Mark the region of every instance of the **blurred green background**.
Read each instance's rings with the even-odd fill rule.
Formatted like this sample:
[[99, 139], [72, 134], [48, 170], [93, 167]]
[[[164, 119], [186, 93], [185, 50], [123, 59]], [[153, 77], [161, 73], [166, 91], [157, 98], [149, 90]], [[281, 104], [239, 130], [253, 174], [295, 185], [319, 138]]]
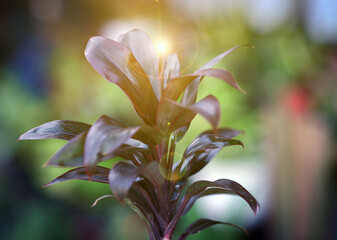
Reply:
[[[181, 220], [178, 234], [197, 217], [207, 217], [244, 225], [251, 234], [251, 239], [304, 239], [337, 239], [337, 72], [337, 2], [333, 0], [258, 0], [254, 1], [240, 0], [124, 0], [2, 0], [0, 5], [0, 239], [12, 240], [27, 239], [31, 240], [62, 239], [98, 240], [113, 239], [147, 239], [146, 229], [133, 213], [113, 199], [105, 199], [93, 208], [89, 208], [95, 199], [110, 192], [108, 186], [96, 183], [73, 181], [45, 188], [40, 187], [67, 170], [40, 167], [65, 143], [59, 140], [16, 142], [20, 134], [47, 121], [58, 119], [67, 119], [91, 123], [104, 114], [132, 125], [140, 122], [127, 98], [119, 88], [105, 80], [90, 66], [83, 54], [87, 41], [91, 36], [100, 35], [115, 39], [121, 34], [134, 28], [140, 28], [154, 39], [165, 37], [171, 41], [171, 52], [178, 52], [184, 74], [191, 73], [222, 52], [238, 44], [252, 44], [255, 48], [242, 47], [215, 66], [231, 72], [247, 94], [243, 94], [215, 79], [206, 78], [201, 85], [199, 99], [211, 93], [220, 100], [222, 111], [221, 125], [246, 131], [240, 138], [245, 144], [245, 149], [235, 147], [223, 150], [195, 179], [230, 178], [242, 184], [258, 199], [261, 207], [256, 217], [241, 199], [229, 196], [200, 199], [190, 213]], [[246, 239], [240, 231], [226, 227], [213, 227], [199, 234], [191, 235], [189, 239]], [[204, 119], [196, 117], [189, 132], [178, 146], [177, 155], [182, 154], [184, 149], [201, 131], [210, 127]]]

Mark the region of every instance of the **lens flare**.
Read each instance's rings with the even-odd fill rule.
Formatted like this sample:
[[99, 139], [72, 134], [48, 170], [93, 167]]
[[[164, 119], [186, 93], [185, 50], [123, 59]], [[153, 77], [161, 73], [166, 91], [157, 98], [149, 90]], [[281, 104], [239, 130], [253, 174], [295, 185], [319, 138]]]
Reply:
[[171, 46], [170, 48], [170, 43], [167, 39], [161, 38], [163, 39], [158, 39], [155, 43], [156, 49], [158, 53], [158, 54], [163, 55], [167, 55], [169, 53]]

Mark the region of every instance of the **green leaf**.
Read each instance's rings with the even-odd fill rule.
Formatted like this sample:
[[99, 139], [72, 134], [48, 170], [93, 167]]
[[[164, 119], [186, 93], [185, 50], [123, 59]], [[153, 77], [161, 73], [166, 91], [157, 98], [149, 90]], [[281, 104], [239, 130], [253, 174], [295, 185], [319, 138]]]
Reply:
[[122, 124], [115, 120], [107, 116], [104, 115], [98, 119], [89, 130], [85, 143], [84, 156], [84, 164], [87, 168], [89, 174], [96, 164], [96, 163], [100, 161], [100, 158], [113, 154], [120, 146], [126, 142], [138, 131], [139, 127], [126, 127]]
[[226, 222], [212, 220], [210, 219], [198, 219], [198, 220], [194, 222], [186, 228], [186, 229], [181, 235], [178, 239], [178, 240], [182, 240], [186, 239], [188, 235], [197, 233], [209, 227], [219, 224], [231, 226], [242, 230], [248, 237], [249, 235], [246, 229], [238, 225]]
[[95, 169], [92, 173], [91, 177], [89, 178], [86, 172], [84, 167], [76, 168], [69, 171], [60, 176], [48, 183], [42, 186], [44, 187], [52, 185], [58, 183], [70, 180], [75, 180], [73, 179], [82, 180], [96, 182], [105, 183], [109, 183], [108, 179], [108, 175], [110, 170], [107, 168], [101, 167], [99, 166], [95, 168]]
[[83, 157], [84, 149], [84, 145], [87, 134], [87, 130], [72, 139], [57, 152], [45, 165], [46, 166], [84, 166]]
[[144, 121], [146, 123], [154, 124], [157, 105], [158, 105], [158, 101], [148, 77], [141, 66], [128, 48], [122, 44], [106, 38], [100, 37], [94, 37], [89, 40], [85, 51], [85, 55], [90, 64], [103, 76], [109, 81], [114, 83], [122, 89], [130, 99], [137, 113]]
[[69, 140], [73, 138], [83, 132], [88, 130], [91, 126], [91, 125], [84, 123], [75, 121], [65, 120], [57, 120], [49, 122], [48, 122], [32, 129], [23, 134], [19, 137], [18, 142], [19, 140], [52, 139], [58, 139]]
[[137, 60], [149, 78], [153, 89], [158, 99], [160, 98], [159, 81], [159, 57], [153, 44], [150, 38], [144, 32], [137, 29], [134, 29], [124, 34], [119, 37], [118, 41], [124, 45], [130, 50]]

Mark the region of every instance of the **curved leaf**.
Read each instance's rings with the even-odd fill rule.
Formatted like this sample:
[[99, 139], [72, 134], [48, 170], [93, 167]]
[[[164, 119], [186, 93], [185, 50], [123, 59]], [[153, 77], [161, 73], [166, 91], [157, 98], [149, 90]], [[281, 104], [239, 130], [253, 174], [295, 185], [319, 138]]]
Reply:
[[220, 120], [220, 105], [218, 101], [214, 96], [210, 95], [201, 100], [195, 104], [186, 107], [196, 113], [200, 114], [201, 115], [207, 120], [208, 120], [214, 129], [218, 127]]
[[202, 69], [204, 70], [199, 70], [193, 73], [201, 76], [209, 76], [217, 78], [224, 81], [233, 87], [244, 93], [245, 91], [241, 89], [241, 88], [230, 73], [227, 71], [220, 69]]
[[185, 75], [170, 80], [165, 88], [162, 96], [161, 97], [161, 101], [164, 99], [169, 99], [175, 101], [178, 99], [181, 94], [190, 83], [197, 78], [198, 78], [198, 75]]
[[137, 177], [138, 177], [142, 170], [142, 168], [134, 166], [127, 162], [122, 161], [124, 162], [119, 162], [114, 165], [109, 174], [109, 181], [110, 187], [115, 197], [121, 202], [123, 202], [124, 198], [128, 195], [128, 193]]
[[147, 162], [148, 160], [145, 156], [150, 153], [149, 146], [137, 140], [130, 138], [128, 141], [123, 144], [111, 154], [106, 156], [104, 156], [102, 160], [105, 160], [110, 159], [117, 156], [122, 158], [126, 160], [130, 160], [136, 165], [140, 165], [143, 163]]
[[217, 224], [221, 224], [231, 226], [242, 230], [248, 237], [249, 235], [246, 229], [238, 225], [226, 222], [219, 221], [208, 219], [198, 219], [198, 220], [194, 222], [186, 228], [186, 229], [181, 235], [178, 239], [178, 240], [182, 240], [186, 239], [188, 235], [197, 233], [209, 227], [213, 226]]
[[243, 198], [249, 205], [255, 214], [256, 214], [258, 203], [254, 197], [242, 186], [238, 183], [234, 181], [227, 179], [220, 179], [213, 182], [211, 181], [197, 181], [190, 185], [186, 192], [184, 197], [182, 206], [186, 206], [186, 204], [190, 201], [193, 196], [197, 196], [198, 195], [208, 188], [218, 188], [226, 190]]
[[157, 125], [162, 129], [168, 128], [170, 133], [181, 127], [187, 125], [192, 121], [196, 114], [202, 115], [205, 119], [209, 121], [213, 127], [213, 128], [217, 128], [220, 120], [220, 108], [219, 104], [217, 100], [214, 96], [209, 95], [195, 104], [186, 106], [176, 102], [167, 99], [159, 104], [157, 115]]
[[243, 144], [241, 141], [229, 138], [224, 137], [213, 132], [213, 133], [209, 131], [205, 131], [196, 137], [186, 149], [184, 153], [184, 158], [188, 158], [196, 153], [201, 151], [205, 152], [208, 150], [220, 150], [224, 147], [235, 145], [239, 145], [243, 146]]
[[57, 152], [45, 165], [46, 166], [84, 166], [83, 158], [84, 150], [84, 145], [87, 134], [87, 130], [72, 139]]
[[137, 131], [133, 137], [134, 138], [148, 145], [157, 145], [162, 140], [163, 134], [162, 130], [157, 128], [156, 126], [149, 125], [145, 124], [147, 125], [142, 125], [138, 131]]
[[239, 45], [232, 48], [222, 53], [208, 62], [199, 69], [201, 70], [211, 68], [212, 68], [220, 61], [229, 54], [236, 50], [237, 49], [243, 46], [253, 47], [252, 45], [246, 44], [241, 44], [243, 45]]
[[225, 189], [215, 188], [210, 188], [203, 191], [198, 194], [197, 194], [192, 197], [191, 198], [184, 209], [184, 210], [182, 214], [183, 215], [187, 214], [194, 204], [196, 200], [202, 197], [217, 194], [233, 194], [233, 192], [229, 190]]
[[102, 196], [95, 200], [93, 204], [90, 206], [92, 207], [96, 206], [99, 201], [105, 198], [112, 198], [115, 196], [111, 195], [106, 195]]
[[164, 87], [165, 89], [170, 79], [171, 79], [179, 77], [180, 73], [180, 65], [178, 57], [176, 53], [169, 55], [165, 58], [164, 63], [163, 75]]
[[82, 180], [96, 182], [105, 183], [109, 183], [108, 179], [108, 175], [110, 170], [107, 168], [101, 167], [99, 166], [95, 168], [96, 169], [92, 172], [92, 176], [89, 178], [86, 172], [84, 167], [73, 169], [67, 172], [48, 183], [42, 186], [44, 187], [52, 185], [58, 183], [70, 180], [75, 180], [73, 179]]
[[[187, 104], [193, 104], [196, 102], [199, 84], [203, 77], [204, 76], [201, 76], [197, 78], [187, 86], [184, 94], [182, 99], [182, 103]], [[212, 68], [220, 61], [229, 54], [234, 51], [240, 47], [244, 46], [248, 46], [252, 47], [249, 45], [238, 45], [228, 50], [214, 58], [210, 61], [201, 67], [198, 71]]]
[[[170, 80], [158, 105], [158, 109], [160, 108], [165, 105], [164, 101], [171, 100], [176, 101], [182, 92], [186, 89], [183, 97], [181, 103], [186, 106], [189, 106], [195, 103], [197, 97], [197, 93], [199, 82], [205, 76], [210, 76], [218, 78], [222, 80], [241, 91], [243, 91], [229, 72], [219, 69], [202, 69], [190, 75], [183, 76]], [[182, 138], [185, 134], [189, 126], [189, 123], [186, 124], [182, 129], [178, 130], [176, 134], [180, 136], [178, 140]], [[219, 123], [214, 120], [210, 123], [212, 123], [213, 127]], [[189, 91], [185, 88], [190, 85], [192, 86]], [[214, 103], [218, 104], [217, 100], [214, 100], [213, 106], [215, 106]], [[218, 122], [219, 120], [220, 110], [218, 116]], [[157, 118], [158, 116], [158, 110], [157, 111]], [[204, 109], [207, 110], [207, 108]]]
[[118, 148], [115, 151], [114, 149], [111, 153], [111, 146], [109, 142], [102, 145], [102, 153], [103, 159], [110, 158], [117, 156], [121, 157], [130, 155], [142, 152], [149, 152], [150, 150], [148, 145], [143, 143], [140, 141], [130, 138]]
[[165, 179], [160, 171], [160, 167], [158, 162], [152, 161], [142, 170], [141, 175], [152, 183], [153, 183], [158, 186], [162, 185], [164, 183]]
[[90, 64], [103, 76], [109, 81], [113, 82], [121, 88], [131, 100], [134, 107], [139, 116], [147, 123], [151, 123], [154, 124], [155, 120], [156, 109], [158, 104], [157, 98], [152, 88], [149, 78], [130, 50], [122, 44], [106, 38], [100, 37], [94, 37], [89, 40], [85, 51], [85, 55]]
[[127, 141], [138, 131], [139, 127], [129, 127], [131, 128], [124, 127], [124, 125], [113, 119], [104, 115], [98, 119], [89, 130], [85, 143], [84, 156], [84, 163], [87, 168], [89, 175], [91, 171], [101, 157], [110, 155], [116, 150], [124, 143]]
[[[186, 177], [193, 175], [199, 171], [205, 166], [220, 152], [222, 148], [235, 145], [239, 145], [244, 146], [242, 142], [238, 140], [227, 138], [223, 136], [212, 133], [210, 131], [206, 131], [201, 134], [196, 138], [192, 142], [187, 148], [183, 154], [183, 158], [177, 167], [177, 171], [181, 169], [184, 165], [185, 170], [182, 171], [186, 173]], [[235, 135], [238, 131], [227, 129], [223, 129], [218, 132], [228, 136]]]
[[[198, 89], [200, 83], [203, 78], [203, 76], [199, 76], [189, 83], [185, 90], [181, 103], [186, 105], [190, 105], [195, 103], [197, 99]], [[240, 45], [234, 47], [219, 55], [207, 63], [198, 70], [201, 70], [208, 69], [212, 68], [221, 60], [229, 54], [238, 48], [242, 46], [248, 46], [253, 47], [249, 45]], [[184, 136], [189, 127], [189, 125], [187, 125], [177, 131], [177, 133], [180, 137], [180, 139]]]
[[225, 138], [229, 138], [230, 139], [235, 137], [244, 132], [240, 130], [237, 130], [229, 128], [217, 128], [215, 131], [214, 129], [205, 131], [201, 134], [215, 134], [217, 136]]
[[158, 107], [157, 116], [157, 124], [158, 128], [162, 129], [165, 133], [172, 132], [177, 129], [183, 126], [192, 121], [196, 114], [195, 112], [176, 102], [168, 99], [164, 99], [166, 100], [161, 101]]
[[243, 198], [249, 205], [255, 214], [256, 214], [258, 203], [254, 197], [243, 187], [238, 183], [234, 181], [227, 179], [220, 179], [214, 182], [210, 181], [199, 181], [195, 182], [189, 186], [177, 209], [176, 213], [167, 227], [165, 231], [165, 236], [171, 236], [181, 216], [187, 212], [185, 209], [189, 210], [198, 198], [202, 195], [205, 190], [213, 188], [228, 190], [224, 193], [231, 193], [239, 196]]
[[134, 29], [124, 34], [119, 37], [118, 41], [124, 45], [130, 50], [137, 60], [149, 78], [151, 82], [152, 87], [158, 99], [160, 98], [159, 81], [159, 57], [153, 44], [151, 40], [147, 35], [147, 34], [140, 30]]
[[185, 209], [187, 208], [190, 209], [195, 202], [202, 194], [206, 190], [211, 188], [222, 189], [226, 190], [231, 193], [239, 196], [245, 200], [249, 205], [255, 214], [256, 214], [258, 203], [254, 197], [243, 187], [238, 183], [234, 181], [227, 179], [220, 179], [213, 182], [204, 180], [195, 182], [189, 186], [185, 194], [178, 207], [175, 215], [167, 227], [165, 231], [165, 236], [171, 236], [172, 232], [174, 231], [177, 224], [181, 216], [186, 213]]
[[26, 132], [19, 137], [18, 142], [19, 140], [52, 139], [58, 139], [69, 140], [81, 133], [88, 130], [91, 126], [91, 125], [84, 123], [75, 121], [65, 120], [56, 120], [54, 121], [48, 122], [32, 129]]
[[[133, 186], [130, 190], [128, 194], [128, 199], [126, 199], [126, 203], [134, 210], [138, 213], [137, 214], [141, 213], [141, 215], [140, 216], [145, 218], [147, 223], [151, 229], [151, 234], [153, 234], [155, 239], [160, 239], [161, 235], [159, 230], [159, 226], [157, 222], [155, 222], [152, 216], [150, 207], [147, 200], [145, 199], [143, 194], [140, 190]], [[127, 200], [130, 199], [130, 202]]]

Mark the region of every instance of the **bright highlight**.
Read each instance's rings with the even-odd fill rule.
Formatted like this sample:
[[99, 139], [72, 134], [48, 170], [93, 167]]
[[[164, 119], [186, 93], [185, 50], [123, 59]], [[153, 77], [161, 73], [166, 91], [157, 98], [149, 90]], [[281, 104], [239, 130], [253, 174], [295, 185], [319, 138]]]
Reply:
[[158, 39], [155, 43], [156, 48], [157, 52], [161, 55], [166, 55], [170, 50], [170, 45], [169, 41], [168, 41], [165, 39]]

